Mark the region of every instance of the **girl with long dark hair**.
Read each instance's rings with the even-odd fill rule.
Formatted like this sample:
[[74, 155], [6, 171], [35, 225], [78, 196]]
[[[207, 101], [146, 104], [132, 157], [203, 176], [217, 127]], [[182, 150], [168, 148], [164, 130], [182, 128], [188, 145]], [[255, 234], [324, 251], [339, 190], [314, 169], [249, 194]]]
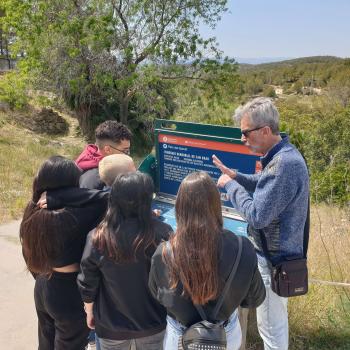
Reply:
[[77, 275], [86, 237], [89, 231], [99, 223], [106, 209], [107, 198], [105, 193], [96, 192], [93, 200], [88, 200], [84, 206], [80, 208], [65, 207], [57, 210], [50, 210], [50, 202], [47, 203], [48, 208], [42, 208], [37, 204], [43, 192], [51, 192], [58, 189], [69, 191], [73, 189], [78, 191], [80, 171], [73, 161], [60, 156], [54, 156], [45, 161], [40, 168], [33, 182], [33, 195], [25, 210], [20, 228], [20, 237], [23, 253], [28, 269], [36, 278], [34, 295], [38, 321], [39, 350], [83, 350], [86, 344], [89, 331], [85, 321], [85, 314], [82, 301], [76, 283]]
[[150, 350], [156, 350], [161, 349], [166, 321], [166, 311], [151, 294], [148, 287], [148, 281], [151, 258], [158, 244], [163, 240], [167, 240], [171, 230], [170, 226], [157, 220], [152, 213], [151, 204], [154, 190], [152, 180], [148, 175], [137, 172], [119, 175], [114, 182], [111, 189], [107, 213], [104, 219], [94, 232], [89, 234], [81, 263], [81, 272], [78, 276], [78, 283], [87, 315], [87, 323], [90, 328], [95, 328], [102, 350], [117, 349], [130, 349], [133, 343], [135, 349]]
[[243, 238], [243, 248], [237, 271], [230, 285], [216, 319], [210, 318], [234, 263], [238, 252], [238, 238], [231, 232], [223, 229], [220, 195], [215, 184], [208, 174], [204, 172], [195, 172], [188, 175], [182, 182], [178, 192], [175, 206], [177, 226], [176, 232], [171, 238], [168, 244], [161, 244], [157, 249], [153, 257], [149, 283], [152, 293], [167, 310], [167, 327], [164, 342], [164, 350], [177, 350], [184, 330], [191, 325], [202, 320], [194, 304], [202, 306], [210, 322], [224, 322], [227, 338], [227, 350], [239, 349], [241, 342], [241, 331], [237, 314], [237, 307], [255, 307], [262, 303], [265, 297], [265, 289], [257, 267], [257, 261], [254, 249], [248, 239]]

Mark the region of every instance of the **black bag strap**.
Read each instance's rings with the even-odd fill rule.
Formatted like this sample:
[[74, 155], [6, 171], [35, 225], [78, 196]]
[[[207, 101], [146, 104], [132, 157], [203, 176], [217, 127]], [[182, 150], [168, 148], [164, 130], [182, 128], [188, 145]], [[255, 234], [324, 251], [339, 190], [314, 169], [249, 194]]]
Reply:
[[268, 250], [266, 239], [266, 238], [262, 230], [263, 229], [259, 229], [258, 231], [259, 233], [262, 246], [262, 248], [264, 255], [270, 264], [272, 264], [271, 261], [271, 256]]
[[[211, 318], [215, 319], [223, 303], [225, 295], [226, 295], [230, 287], [232, 281], [237, 271], [239, 263], [241, 258], [242, 250], [242, 238], [241, 236], [237, 236], [238, 240], [238, 252], [236, 258], [229, 276], [226, 282], [222, 292], [219, 299], [216, 304]], [[203, 320], [207, 320], [207, 317], [204, 310], [202, 306], [200, 305], [193, 304], [196, 308], [198, 312]]]
[[[310, 196], [308, 199], [308, 204], [307, 215], [304, 227], [303, 244], [303, 257], [307, 259], [307, 253], [309, 241], [310, 221]], [[263, 230], [259, 229], [258, 231], [259, 233], [262, 245], [263, 252], [268, 261], [271, 263], [271, 256], [268, 250], [266, 238], [264, 232], [263, 234]]]
[[304, 228], [304, 232], [303, 247], [303, 252], [304, 258], [307, 258], [307, 254], [309, 242], [310, 223], [310, 197], [308, 197], [308, 204], [307, 215]]
[[[307, 254], [309, 242], [310, 222], [310, 190], [309, 188], [308, 204], [307, 215], [304, 228], [303, 248], [303, 255], [306, 260], [307, 258]], [[310, 174], [307, 161], [304, 155], [300, 152], [304, 160], [307, 170], [310, 179]]]

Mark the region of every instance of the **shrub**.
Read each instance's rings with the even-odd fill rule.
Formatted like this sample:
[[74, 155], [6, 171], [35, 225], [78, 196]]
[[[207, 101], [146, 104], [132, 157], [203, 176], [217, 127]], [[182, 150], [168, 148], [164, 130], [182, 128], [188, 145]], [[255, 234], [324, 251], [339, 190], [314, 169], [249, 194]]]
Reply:
[[28, 102], [27, 89], [27, 79], [25, 74], [17, 71], [13, 71], [8, 73], [4, 75], [2, 79], [0, 79], [0, 101], [7, 103], [11, 109], [22, 109], [26, 106]]
[[262, 95], [263, 93], [263, 96], [272, 98], [276, 98], [277, 96], [275, 90], [272, 86], [266, 86], [263, 90]]

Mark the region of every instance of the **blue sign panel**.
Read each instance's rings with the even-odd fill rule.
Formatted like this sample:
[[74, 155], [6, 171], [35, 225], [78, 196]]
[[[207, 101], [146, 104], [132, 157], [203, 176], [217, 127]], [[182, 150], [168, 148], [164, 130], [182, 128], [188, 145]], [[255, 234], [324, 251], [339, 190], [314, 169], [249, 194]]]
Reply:
[[[162, 202], [157, 200], [152, 203], [152, 208], [155, 209], [160, 210], [160, 215], [159, 219], [164, 222], [168, 224], [172, 227], [175, 233], [176, 227], [175, 210], [173, 205]], [[224, 228], [231, 231], [238, 235], [247, 236], [247, 223], [244, 221], [238, 220], [231, 218], [223, 217], [223, 224]]]
[[[227, 166], [244, 173], [252, 174], [260, 170], [260, 157], [254, 153], [250, 152], [248, 148], [242, 145], [222, 142], [212, 141], [169, 135], [159, 134], [158, 139], [159, 177], [159, 192], [174, 195], [176, 195], [180, 184], [184, 177], [190, 173], [196, 171], [205, 171], [216, 181], [221, 174], [220, 170], [212, 163], [212, 155], [214, 154]], [[227, 200], [226, 195], [222, 192], [222, 197], [223, 205], [232, 207], [232, 204]]]

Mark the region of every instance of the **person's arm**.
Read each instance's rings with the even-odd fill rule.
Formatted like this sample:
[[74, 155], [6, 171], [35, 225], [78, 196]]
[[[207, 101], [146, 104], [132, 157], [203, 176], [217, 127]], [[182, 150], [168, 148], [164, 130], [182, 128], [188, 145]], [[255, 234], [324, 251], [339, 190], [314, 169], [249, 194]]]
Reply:
[[81, 175], [79, 182], [79, 187], [81, 188], [94, 189], [101, 190], [103, 189], [105, 185], [101, 180], [99, 175], [98, 168], [94, 168], [86, 171]]
[[252, 192], [254, 191], [260, 176], [260, 174], [244, 174], [237, 171], [233, 169], [226, 167], [214, 154], [212, 157], [214, 165], [220, 170], [223, 174], [218, 181], [218, 187], [224, 187], [228, 181], [234, 180], [244, 187], [247, 191]]
[[84, 232], [86, 234], [97, 226], [103, 218], [106, 212], [109, 194], [108, 192], [102, 191], [92, 190], [77, 188], [66, 188], [47, 192], [47, 208], [52, 210], [65, 207], [69, 207], [71, 212], [75, 216], [80, 232]]
[[160, 262], [159, 259], [162, 259], [162, 248], [165, 244], [160, 244], [158, 247], [151, 260], [151, 266], [149, 274], [149, 280], [148, 285], [152, 295], [157, 301], [158, 299], [158, 281], [159, 281], [157, 273], [157, 267]]
[[87, 238], [85, 247], [84, 251], [80, 265], [80, 271], [77, 278], [77, 282], [78, 286], [83, 302], [87, 304], [93, 303], [95, 301], [99, 288], [100, 278], [101, 280], [100, 264], [101, 256], [97, 249], [93, 247], [92, 242], [92, 236], [93, 232], [90, 232]]
[[170, 237], [173, 232], [173, 231], [172, 227], [168, 224], [162, 222], [163, 228], [162, 226], [161, 236], [161, 240], [164, 241], [168, 241]]
[[253, 194], [248, 193], [243, 186], [239, 185], [236, 181], [230, 181], [226, 183], [225, 188], [230, 199], [233, 205], [255, 229], [261, 229], [269, 225], [285, 208], [294, 198], [298, 190], [298, 164], [293, 164], [289, 163], [288, 166], [283, 165], [281, 159], [273, 159], [270, 163], [268, 168], [261, 174], [259, 181]]
[[81, 207], [86, 205], [90, 205], [100, 201], [107, 202], [109, 196], [109, 192], [105, 191], [87, 189], [83, 188], [73, 187], [65, 188], [51, 190], [47, 190], [46, 197], [47, 209], [59, 209], [67, 206], [72, 207]]
[[224, 165], [220, 159], [215, 155], [212, 155], [212, 159], [213, 163], [222, 173], [226, 175], [232, 179], [235, 179], [237, 172], [235, 169], [231, 169]]
[[256, 186], [260, 178], [261, 174], [245, 174], [238, 172], [236, 174], [235, 181], [242, 186], [249, 192], [254, 192], [256, 188]]
[[244, 308], [255, 308], [262, 304], [265, 299], [266, 293], [265, 287], [262, 278], [258, 269], [257, 264], [256, 264], [250, 287], [246, 296], [242, 302], [241, 302], [240, 306]]
[[87, 325], [90, 329], [94, 329], [95, 328], [95, 324], [93, 311], [93, 307], [94, 303], [93, 302], [89, 303], [85, 303], [84, 301], [84, 308], [86, 315], [86, 319]]

